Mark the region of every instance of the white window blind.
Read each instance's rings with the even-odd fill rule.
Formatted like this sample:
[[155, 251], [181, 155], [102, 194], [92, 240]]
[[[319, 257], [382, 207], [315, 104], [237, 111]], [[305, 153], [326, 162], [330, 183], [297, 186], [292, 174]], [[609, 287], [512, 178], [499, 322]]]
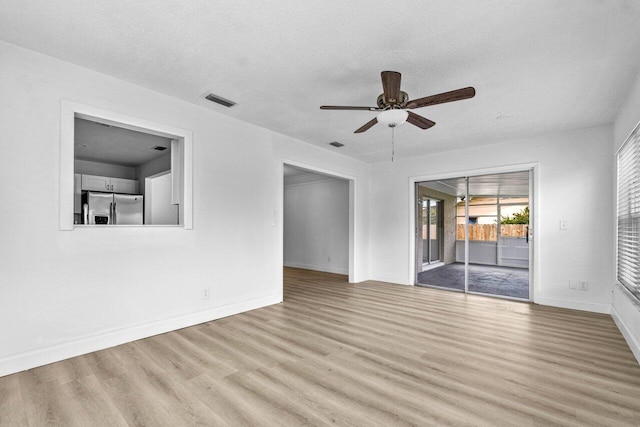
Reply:
[[628, 289], [636, 298], [640, 299], [640, 159], [640, 132], [637, 126], [618, 153], [618, 174], [617, 187], [618, 191], [617, 212], [618, 239], [617, 248], [617, 280]]

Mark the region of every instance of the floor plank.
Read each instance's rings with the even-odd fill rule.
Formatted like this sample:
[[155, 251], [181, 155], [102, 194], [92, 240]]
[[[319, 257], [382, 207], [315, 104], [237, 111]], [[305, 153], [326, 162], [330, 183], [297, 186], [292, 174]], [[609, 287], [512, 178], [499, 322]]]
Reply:
[[0, 378], [0, 426], [80, 425], [354, 425], [616, 425], [640, 425], [640, 368], [610, 316], [425, 288], [401, 286], [372, 281], [348, 285], [345, 276], [285, 268], [284, 303], [100, 351]]

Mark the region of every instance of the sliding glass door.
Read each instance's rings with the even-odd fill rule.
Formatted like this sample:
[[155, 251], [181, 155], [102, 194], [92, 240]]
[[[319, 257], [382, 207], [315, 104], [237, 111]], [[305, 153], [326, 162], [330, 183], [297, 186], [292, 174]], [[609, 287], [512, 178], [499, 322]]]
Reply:
[[[440, 234], [435, 234], [441, 241], [437, 247], [450, 252], [452, 256], [439, 256], [440, 263], [429, 269], [432, 253], [429, 245], [422, 245], [422, 264], [416, 267], [416, 284], [518, 299], [529, 299], [530, 229], [530, 171], [456, 178], [416, 183], [416, 193], [421, 195], [422, 215], [416, 223], [423, 226], [429, 223], [429, 229], [424, 233], [429, 238], [433, 222], [441, 225]], [[434, 194], [439, 194], [442, 206], [430, 203]], [[447, 210], [447, 199], [450, 206]]]

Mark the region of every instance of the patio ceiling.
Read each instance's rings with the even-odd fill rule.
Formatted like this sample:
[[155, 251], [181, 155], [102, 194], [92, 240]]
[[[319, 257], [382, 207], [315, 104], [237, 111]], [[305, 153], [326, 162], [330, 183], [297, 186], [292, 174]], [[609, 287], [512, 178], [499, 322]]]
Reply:
[[[494, 174], [469, 177], [469, 196], [527, 196], [529, 193], [529, 171], [518, 172], [498, 174]], [[460, 177], [448, 179], [429, 181], [420, 183], [421, 186], [439, 191], [448, 194], [460, 197], [466, 195], [466, 186], [465, 177]]]

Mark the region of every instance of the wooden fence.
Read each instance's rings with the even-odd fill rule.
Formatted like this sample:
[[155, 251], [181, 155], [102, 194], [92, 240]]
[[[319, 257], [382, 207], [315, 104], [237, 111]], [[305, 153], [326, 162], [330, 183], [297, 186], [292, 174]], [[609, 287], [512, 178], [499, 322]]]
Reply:
[[[469, 240], [484, 241], [497, 241], [497, 224], [469, 224]], [[526, 224], [500, 224], [501, 229], [500, 231], [502, 237], [518, 237], [522, 238], [526, 237], [528, 225]], [[464, 233], [465, 229], [464, 224], [457, 224], [456, 237], [457, 241], [466, 239]]]
[[[433, 224], [431, 224], [430, 226], [429, 224], [430, 230], [430, 232], [431, 240], [435, 240], [437, 237], [437, 225]], [[425, 240], [427, 239], [427, 225], [423, 225], [422, 230], [422, 239]]]

